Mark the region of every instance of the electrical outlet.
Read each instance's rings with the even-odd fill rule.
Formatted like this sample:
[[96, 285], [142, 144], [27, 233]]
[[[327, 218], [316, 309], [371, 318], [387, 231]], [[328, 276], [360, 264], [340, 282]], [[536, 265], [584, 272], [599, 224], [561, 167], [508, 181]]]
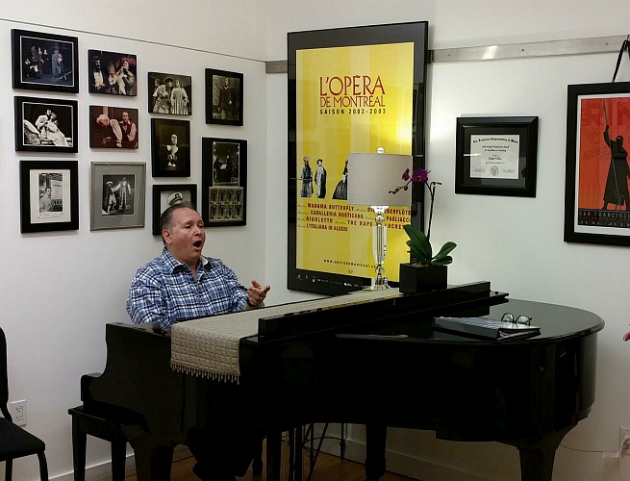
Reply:
[[630, 428], [624, 427], [620, 427], [620, 439], [619, 444], [621, 453], [623, 454], [630, 455], [630, 441], [626, 441], [626, 443], [624, 446], [624, 440], [630, 440]]
[[14, 423], [20, 426], [26, 425], [26, 400], [21, 400], [19, 401], [15, 401], [10, 403], [11, 411], [12, 418]]

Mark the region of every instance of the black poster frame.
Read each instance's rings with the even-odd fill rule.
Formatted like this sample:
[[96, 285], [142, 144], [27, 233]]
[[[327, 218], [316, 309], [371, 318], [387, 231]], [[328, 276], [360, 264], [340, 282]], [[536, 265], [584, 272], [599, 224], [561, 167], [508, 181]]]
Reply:
[[[630, 93], [630, 82], [621, 82], [617, 83], [581, 84], [567, 86], [567, 119], [565, 199], [564, 242], [607, 245], [630, 246], [630, 237], [627, 233], [630, 225], [630, 208], [626, 197], [629, 190], [628, 167], [617, 172], [613, 165], [620, 160], [609, 158], [607, 163], [614, 174], [619, 176], [619, 181], [624, 178], [626, 187], [624, 199], [618, 207], [611, 203], [610, 209], [599, 207], [595, 209], [578, 208], [577, 203], [580, 194], [579, 181], [581, 150], [578, 140], [583, 128], [582, 119], [579, 114], [579, 103], [582, 98], [589, 98], [603, 102], [612, 96], [625, 94], [626, 98]], [[625, 153], [627, 162], [627, 147], [622, 147], [618, 154]], [[602, 136], [602, 147], [609, 153]], [[602, 135], [606, 123], [601, 124]], [[602, 122], [605, 122], [605, 118], [602, 111]], [[602, 198], [602, 203], [607, 202]]]
[[[298, 185], [292, 177], [297, 158], [296, 121], [297, 84], [296, 79], [296, 51], [317, 48], [357, 46], [412, 42], [414, 46], [414, 58], [412, 147], [413, 163], [414, 169], [425, 167], [425, 127], [426, 77], [427, 65], [430, 60], [428, 48], [428, 21], [423, 21], [376, 25], [288, 33], [288, 167], [287, 172], [288, 194], [288, 246], [287, 289], [330, 295], [337, 295], [361, 289], [371, 283], [369, 278], [300, 269], [296, 266], [297, 254], [297, 191]], [[424, 228], [424, 212], [422, 205], [424, 198], [423, 186], [414, 184], [412, 189], [411, 224], [419, 228]], [[391, 282], [392, 287], [398, 285]]]

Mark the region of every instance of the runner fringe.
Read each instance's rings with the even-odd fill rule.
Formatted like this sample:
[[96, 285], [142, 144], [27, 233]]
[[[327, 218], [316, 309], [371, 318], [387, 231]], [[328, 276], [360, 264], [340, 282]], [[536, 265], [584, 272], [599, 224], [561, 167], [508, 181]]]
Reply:
[[236, 375], [212, 372], [204, 369], [192, 368], [187, 366], [183, 366], [174, 362], [171, 362], [171, 368], [175, 371], [180, 373], [213, 380], [218, 381], [226, 382], [230, 382], [240, 384], [240, 376]]

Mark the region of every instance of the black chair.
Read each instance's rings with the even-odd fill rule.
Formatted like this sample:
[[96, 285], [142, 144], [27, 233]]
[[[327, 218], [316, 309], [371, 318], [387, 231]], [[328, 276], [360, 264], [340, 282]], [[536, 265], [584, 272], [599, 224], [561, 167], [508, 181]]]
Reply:
[[36, 454], [39, 460], [40, 474], [41, 481], [48, 481], [48, 475], [47, 464], [44, 452], [45, 448], [44, 442], [12, 422], [12, 419], [8, 409], [8, 402], [9, 398], [8, 389], [7, 358], [7, 350], [6, 337], [3, 330], [0, 327], [0, 410], [4, 417], [0, 419], [0, 462], [6, 461], [5, 478], [6, 481], [12, 481], [12, 463], [14, 459]]

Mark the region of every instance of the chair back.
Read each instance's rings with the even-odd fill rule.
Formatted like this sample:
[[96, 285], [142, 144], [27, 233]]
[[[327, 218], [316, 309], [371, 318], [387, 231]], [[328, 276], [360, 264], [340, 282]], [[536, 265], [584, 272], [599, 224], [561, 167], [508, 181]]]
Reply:
[[5, 332], [0, 327], [0, 410], [5, 418], [12, 420], [7, 407], [9, 396], [8, 390], [7, 357], [7, 346]]

